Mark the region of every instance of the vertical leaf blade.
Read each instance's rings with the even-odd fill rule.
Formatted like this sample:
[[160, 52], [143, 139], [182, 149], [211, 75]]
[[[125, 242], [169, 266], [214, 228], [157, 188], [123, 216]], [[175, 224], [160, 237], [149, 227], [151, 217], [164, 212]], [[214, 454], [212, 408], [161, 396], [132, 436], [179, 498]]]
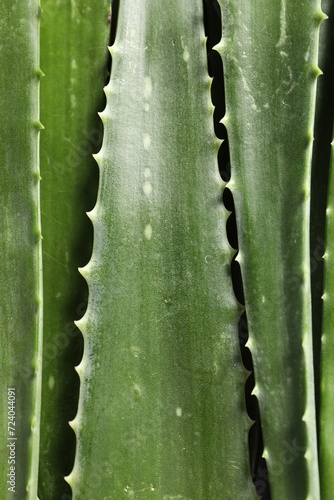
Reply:
[[81, 271], [89, 284], [89, 302], [87, 312], [78, 324], [83, 332], [85, 343], [83, 360], [78, 369], [81, 382], [78, 415], [72, 424], [77, 436], [77, 455], [74, 469], [68, 479], [73, 491], [73, 498], [167, 498], [249, 499], [255, 497], [249, 471], [247, 437], [249, 426], [244, 399], [245, 373], [241, 363], [237, 333], [238, 310], [232, 289], [229, 270], [232, 253], [225, 235], [226, 214], [220, 200], [222, 183], [218, 173], [206, 61], [201, 2], [172, 0], [161, 5], [153, 0], [135, 1], [124, 0], [120, 5], [116, 42], [112, 50], [113, 57], [111, 82], [106, 89], [107, 107], [103, 113], [104, 139], [102, 150], [97, 156], [100, 169], [100, 184], [97, 205], [90, 214], [94, 229], [94, 247], [91, 262]]
[[333, 138], [332, 147], [331, 162], [329, 178], [328, 201], [326, 216], [326, 245], [324, 273], [323, 320], [323, 331], [321, 347], [321, 381], [320, 404], [320, 444], [319, 448], [320, 462], [321, 492], [321, 499], [326, 500], [331, 498], [334, 486], [333, 476], [331, 472], [334, 465], [333, 427], [334, 397], [333, 360], [334, 345], [333, 326], [334, 319], [333, 294], [334, 281], [332, 248], [333, 236], [333, 227], [334, 169]]
[[[39, 54], [39, 43], [38, 0], [9, 1], [5, 0], [0, 4], [0, 61], [2, 69], [0, 76], [0, 114], [3, 125], [1, 132], [0, 151], [1, 170], [0, 175], [1, 218], [2, 224], [0, 239], [1, 258], [0, 269], [0, 293], [1, 297], [0, 320], [0, 351], [2, 384], [0, 411], [0, 489], [2, 498], [36, 499], [39, 445], [40, 396], [41, 388], [41, 359], [42, 339], [41, 316], [42, 289], [41, 280], [41, 244], [39, 198]], [[15, 408], [9, 409], [7, 402], [7, 388], [15, 388]], [[10, 467], [15, 476], [9, 477]]]
[[110, 26], [107, 21], [111, 2], [107, 0], [90, 0], [60, 1], [42, 0], [41, 35], [41, 66], [45, 75], [41, 83], [41, 118], [45, 127], [41, 139], [41, 171], [43, 180], [41, 186], [41, 197], [43, 232], [44, 310], [43, 388], [42, 397], [41, 448], [39, 483], [39, 496], [41, 500], [59, 499], [61, 495], [70, 495], [69, 485], [64, 481], [64, 475], [69, 473], [73, 464], [75, 443], [73, 433], [67, 422], [75, 416], [78, 393], [78, 383], [74, 367], [80, 360], [82, 346], [81, 334], [72, 321], [81, 317], [85, 309], [87, 292], [85, 284], [77, 269], [88, 261], [91, 242], [91, 225], [85, 212], [93, 206], [91, 187], [94, 183], [94, 174], [96, 166], [91, 154], [99, 149], [102, 139], [102, 131], [97, 112], [103, 108], [103, 87], [106, 76], [107, 48]]
[[294, 2], [258, 0], [254, 2], [230, 0], [226, 2], [221, 1], [223, 37], [219, 49], [224, 62], [226, 110], [225, 122], [229, 139], [232, 177], [230, 186], [235, 201], [240, 253], [238, 257], [241, 266], [250, 339], [248, 346], [252, 352], [256, 384], [254, 392], [258, 398], [271, 491], [273, 499], [318, 499], [319, 493], [312, 346], [309, 258], [309, 223], [310, 159], [314, 111], [318, 32], [322, 15], [319, 1]]

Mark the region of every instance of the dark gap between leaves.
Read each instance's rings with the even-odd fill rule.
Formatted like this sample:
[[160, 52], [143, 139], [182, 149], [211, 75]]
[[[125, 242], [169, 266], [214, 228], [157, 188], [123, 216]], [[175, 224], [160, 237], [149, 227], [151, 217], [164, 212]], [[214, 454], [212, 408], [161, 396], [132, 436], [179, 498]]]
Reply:
[[[79, 374], [73, 370], [66, 389], [68, 396], [64, 402], [67, 409], [68, 421], [74, 420], [78, 409], [80, 382]], [[68, 335], [70, 339], [69, 348], [69, 361], [72, 366], [77, 366], [80, 362], [82, 358], [84, 346], [84, 340], [80, 331], [73, 322], [68, 328]], [[64, 441], [66, 444], [66, 448], [59, 458], [60, 462], [63, 462], [64, 472], [65, 476], [69, 474], [73, 468], [75, 459], [76, 439], [75, 433], [71, 427], [67, 425], [64, 435]], [[76, 255], [79, 255], [80, 261], [77, 267], [82, 267], [88, 263], [91, 257], [93, 246], [93, 227], [91, 222], [86, 216], [85, 226], [82, 232], [85, 236], [85, 241], [79, 241]], [[80, 275], [80, 294], [73, 298], [73, 303], [69, 304], [70, 311], [74, 314], [73, 321], [81, 318], [85, 313], [87, 307], [89, 290], [86, 280]], [[89, 183], [84, 189], [83, 195], [86, 201], [86, 212], [90, 211], [94, 206], [97, 200], [99, 180], [99, 170], [96, 164], [92, 171]], [[109, 47], [115, 42], [119, 6], [119, 0], [113, 0], [111, 3], [111, 13], [108, 19], [110, 26]], [[96, 154], [102, 146], [103, 128], [102, 122], [99, 120], [98, 127], [90, 139], [91, 151], [92, 154]], [[106, 66], [106, 77], [105, 84], [107, 85], [110, 79], [112, 59], [108, 50]], [[64, 481], [66, 488], [61, 498], [63, 500], [70, 500], [72, 497], [71, 487]], [[106, 98], [101, 88], [101, 99], [98, 111], [103, 111], [106, 105]]]
[[[225, 100], [223, 68], [223, 64], [219, 54], [212, 49], [221, 40], [221, 12], [217, 0], [203, 0], [205, 32], [207, 38], [208, 71], [213, 80], [211, 91], [212, 102], [215, 108], [214, 115], [214, 129], [217, 137], [223, 141], [219, 150], [218, 157], [219, 171], [222, 178], [227, 183], [231, 177], [231, 170], [227, 131], [221, 121], [225, 113]], [[244, 366], [250, 373], [245, 385], [245, 396], [248, 415], [254, 422], [249, 432], [248, 438], [251, 470], [252, 477], [258, 494], [262, 500], [270, 500], [270, 492], [266, 460], [262, 457], [263, 451], [263, 441], [258, 402], [257, 398], [252, 393], [254, 386], [254, 375], [251, 351], [246, 347], [248, 332], [246, 312], [243, 312], [238, 322], [239, 341], [241, 356]], [[233, 196], [229, 189], [225, 188], [222, 197], [222, 201], [226, 209], [231, 212], [226, 225], [227, 236], [230, 246], [236, 250], [236, 254], [231, 263], [231, 274], [234, 293], [238, 301], [244, 306], [244, 294], [240, 266], [236, 259], [238, 251], [238, 242], [237, 229]]]
[[[327, 194], [329, 175], [331, 148], [334, 107], [334, 95], [332, 90], [334, 86], [334, 68], [332, 62], [334, 50], [334, 2], [330, 2], [325, 13], [330, 17], [321, 24], [320, 30], [319, 51], [319, 59], [318, 64], [323, 73], [317, 80], [316, 104], [314, 128], [314, 139], [312, 155], [311, 180], [310, 238], [311, 289], [312, 297], [312, 314], [313, 336], [314, 362], [315, 396], [317, 420], [319, 420], [320, 364], [321, 338], [322, 332], [322, 297], [324, 290], [324, 262], [322, 257], [325, 251], [325, 234], [327, 199]], [[319, 421], [317, 423], [319, 433]]]

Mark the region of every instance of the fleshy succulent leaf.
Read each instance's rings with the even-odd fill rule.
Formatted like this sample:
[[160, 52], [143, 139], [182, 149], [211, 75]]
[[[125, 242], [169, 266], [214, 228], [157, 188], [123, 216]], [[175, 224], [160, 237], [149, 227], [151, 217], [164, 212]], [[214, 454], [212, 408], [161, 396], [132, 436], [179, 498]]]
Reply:
[[100, 148], [102, 140], [102, 127], [96, 111], [103, 108], [104, 97], [102, 89], [107, 75], [107, 46], [110, 28], [108, 21], [110, 2], [106, 0], [84, 0], [66, 1], [42, 0], [41, 31], [41, 66], [45, 74], [41, 84], [41, 114], [45, 130], [41, 138], [41, 198], [43, 233], [44, 328], [43, 377], [39, 487], [40, 500], [57, 500], [63, 495], [70, 495], [70, 489], [63, 476], [73, 467], [75, 443], [75, 437], [67, 422], [75, 416], [78, 396], [78, 379], [73, 366], [79, 362], [82, 350], [82, 337], [72, 321], [81, 317], [86, 307], [87, 294], [86, 285], [76, 268], [86, 263], [89, 258], [92, 236], [91, 225], [84, 212], [94, 204], [94, 173], [98, 172], [91, 154]]
[[81, 383], [78, 413], [72, 425], [77, 435], [77, 453], [74, 469], [67, 479], [73, 489], [73, 498], [166, 498], [248, 499], [256, 497], [250, 474], [247, 439], [250, 422], [245, 408], [244, 387], [247, 374], [241, 362], [237, 329], [239, 310], [233, 293], [229, 270], [232, 253], [225, 235], [226, 212], [220, 199], [223, 185], [217, 168], [217, 152], [209, 90], [211, 83], [207, 73], [201, 2], [172, 0], [161, 5], [154, 0], [124, 1], [120, 3], [116, 41], [112, 49], [112, 70], [110, 84], [106, 87], [107, 105], [101, 116], [104, 127], [103, 148], [95, 157], [100, 167], [100, 183], [97, 203], [90, 215], [94, 228], [94, 246], [91, 260], [82, 272], [89, 285], [88, 310], [79, 324], [84, 336], [84, 357], [78, 369]]
[[37, 75], [39, 67], [39, 41], [38, 0], [5, 1], [0, 2], [0, 31], [1, 35], [0, 52], [1, 69], [0, 76], [0, 116], [2, 121], [0, 148], [0, 193], [2, 209], [0, 243], [1, 254], [0, 269], [0, 354], [1, 376], [0, 430], [0, 494], [2, 499], [22, 499], [35, 500], [37, 496], [41, 386], [42, 338], [42, 298], [41, 237], [39, 191], [40, 176], [39, 171], [39, 79]]
[[321, 346], [321, 380], [320, 403], [320, 432], [319, 445], [320, 467], [321, 489], [321, 498], [324, 500], [331, 500], [334, 489], [334, 478], [332, 473], [334, 465], [334, 422], [333, 418], [334, 412], [334, 386], [333, 365], [334, 343], [334, 307], [333, 300], [334, 278], [333, 253], [334, 229], [334, 222], [333, 220], [334, 212], [334, 139], [333, 138], [332, 146], [331, 165], [330, 170], [328, 196], [326, 234], [326, 249], [324, 257], [325, 261], [324, 272], [324, 293], [322, 297], [323, 303], [323, 332]]
[[229, 142], [232, 179], [231, 189], [234, 199], [238, 231], [239, 253], [255, 378], [272, 498], [290, 500], [319, 499], [319, 489], [312, 347], [309, 236], [310, 164], [314, 111], [316, 77], [319, 73], [317, 66], [317, 54], [319, 25], [324, 17], [318, 0], [309, 0], [305, 2], [278, 2], [238, 0], [219, 0], [222, 13], [222, 40], [218, 48], [223, 60], [225, 79], [226, 125]]

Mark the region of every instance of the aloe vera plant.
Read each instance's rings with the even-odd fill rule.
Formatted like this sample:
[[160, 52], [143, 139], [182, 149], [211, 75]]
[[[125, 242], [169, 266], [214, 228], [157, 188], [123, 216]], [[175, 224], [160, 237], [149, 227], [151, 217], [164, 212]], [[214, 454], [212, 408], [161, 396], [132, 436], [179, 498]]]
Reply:
[[[119, 4], [119, 16], [104, 110], [103, 88], [108, 70], [107, 48], [111, 17], [109, 0], [40, 0], [3, 0], [0, 6], [0, 109], [3, 124], [0, 145], [0, 189], [2, 194], [0, 356], [3, 389], [0, 410], [0, 498], [38, 500], [175, 499], [238, 499], [330, 500], [333, 492], [333, 377], [331, 368], [333, 317], [332, 298], [333, 166], [327, 183], [333, 107], [329, 69], [333, 64], [333, 2], [323, 0], [322, 8], [331, 19], [322, 31], [318, 63], [319, 26], [324, 18], [319, 0], [294, 1], [200, 0], [114, 0], [112, 18], [114, 30]], [[206, 50], [210, 50], [213, 26], [203, 16], [204, 7], [221, 27], [220, 42], [213, 53], [214, 86], [208, 76]], [[225, 206], [232, 206], [229, 189], [233, 195], [237, 235]], [[326, 242], [324, 285], [318, 247]], [[323, 71], [315, 117], [315, 99], [318, 65]], [[229, 243], [238, 249], [242, 280], [235, 271], [234, 252]], [[248, 351], [237, 333], [248, 324]], [[326, 189], [328, 194], [326, 238], [323, 234]], [[254, 370], [255, 388], [250, 397], [252, 378], [245, 366]], [[40, 86], [39, 51], [45, 76]], [[40, 110], [44, 130], [39, 144]], [[225, 108], [224, 126], [217, 123]], [[224, 82], [217, 77], [223, 63]], [[217, 107], [214, 118], [210, 92]], [[203, 26], [210, 35], [207, 48]], [[267, 491], [258, 486], [268, 481]], [[312, 152], [313, 126], [316, 140]]]
[[81, 272], [89, 284], [89, 302], [86, 314], [77, 324], [83, 332], [85, 344], [83, 359], [77, 370], [80, 375], [80, 397], [78, 414], [72, 424], [77, 436], [77, 454], [74, 469], [68, 478], [75, 499], [84, 498], [218, 498], [223, 491], [227, 498], [255, 498], [249, 471], [247, 445], [248, 418], [242, 393], [246, 375], [241, 363], [237, 335], [238, 308], [233, 293], [228, 270], [232, 254], [225, 235], [226, 216], [220, 200], [222, 185], [216, 162], [217, 148], [215, 144], [206, 61], [201, 2], [168, 2], [162, 11], [156, 1], [135, 2], [124, 0], [120, 5], [116, 42], [112, 49], [112, 71], [110, 83], [106, 88], [107, 106], [101, 116], [104, 126], [103, 147], [96, 157], [100, 170], [100, 187], [96, 206], [89, 214], [94, 226], [94, 246], [91, 261]]
[[[1, 427], [0, 448], [0, 497], [36, 499], [39, 449], [39, 423], [40, 413], [42, 328], [41, 239], [39, 197], [39, 162], [38, 149], [40, 125], [39, 118], [39, 54], [38, 1], [33, 0], [16, 2], [4, 0], [0, 6], [0, 30], [1, 34], [0, 57], [2, 69], [0, 75], [0, 116], [4, 125], [1, 132], [0, 153], [1, 170], [0, 177], [0, 186], [2, 213], [0, 244], [2, 255], [0, 267], [1, 299], [0, 321], [1, 325], [0, 345], [1, 361], [1, 387], [0, 422]], [[20, 60], [20, 64], [13, 64], [13, 60]]]
[[89, 240], [90, 223], [84, 212], [93, 206], [92, 196], [86, 186], [93, 184], [94, 162], [91, 154], [99, 149], [102, 133], [97, 112], [103, 108], [103, 87], [106, 77], [107, 45], [109, 38], [108, 16], [110, 7], [108, 0], [94, 1], [94, 15], [92, 15], [92, 1], [78, 0], [74, 2], [43, 0], [41, 20], [41, 66], [45, 74], [41, 84], [41, 119], [45, 127], [41, 139], [41, 173], [43, 180], [41, 188], [41, 202], [43, 233], [44, 329], [43, 377], [39, 495], [40, 500], [58, 499], [61, 494], [70, 494], [70, 490], [64, 479], [64, 475], [70, 472], [73, 460], [70, 443], [74, 452], [74, 435], [67, 422], [75, 416], [77, 400], [74, 394], [76, 378], [74, 367], [80, 360], [82, 346], [80, 334], [73, 324], [73, 320], [80, 318], [85, 310], [86, 300], [82, 284], [83, 279], [77, 271], [77, 267], [86, 263], [90, 253]]

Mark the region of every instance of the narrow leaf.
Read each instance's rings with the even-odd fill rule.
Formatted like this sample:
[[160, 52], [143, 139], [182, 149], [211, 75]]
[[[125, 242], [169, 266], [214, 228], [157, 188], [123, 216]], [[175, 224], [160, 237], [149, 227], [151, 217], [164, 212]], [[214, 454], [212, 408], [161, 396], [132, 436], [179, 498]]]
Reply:
[[319, 499], [319, 492], [312, 345], [309, 242], [310, 168], [316, 77], [319, 73], [317, 66], [318, 27], [323, 17], [318, 0], [273, 2], [266, 0], [220, 0], [223, 35], [219, 50], [223, 58], [225, 78], [226, 115], [224, 119], [229, 139], [232, 177], [229, 186], [234, 196], [240, 251], [238, 257], [243, 279], [250, 340], [248, 344], [252, 354], [255, 374], [254, 394], [258, 397], [272, 499], [294, 500]]
[[39, 494], [41, 500], [57, 500], [64, 494], [70, 495], [70, 488], [63, 478], [73, 467], [75, 443], [75, 437], [67, 422], [76, 414], [79, 388], [74, 366], [79, 362], [82, 351], [82, 336], [72, 321], [81, 317], [86, 307], [87, 286], [77, 269], [88, 261], [92, 237], [91, 224], [85, 213], [94, 205], [92, 198], [97, 170], [92, 154], [100, 148], [102, 137], [102, 128], [96, 111], [103, 109], [103, 88], [106, 76], [107, 48], [110, 26], [108, 19], [110, 4], [109, 0], [83, 0], [67, 1], [42, 0], [41, 33], [41, 66], [45, 74], [41, 84], [41, 115], [45, 129], [41, 137], [41, 200], [43, 233], [44, 305], [44, 325], [43, 376]]
[[321, 497], [324, 500], [331, 500], [334, 489], [334, 480], [332, 472], [334, 465], [334, 422], [333, 418], [334, 412], [334, 385], [333, 366], [334, 344], [334, 333], [333, 329], [334, 321], [333, 293], [334, 283], [333, 255], [332, 250], [334, 235], [334, 228], [333, 215], [334, 205], [334, 140], [332, 144], [331, 166], [330, 171], [328, 196], [326, 234], [325, 271], [325, 283], [323, 299], [323, 331], [321, 347], [321, 381], [320, 404], [320, 444], [319, 448], [320, 459]]
[[39, 133], [41, 126], [39, 119], [39, 41], [38, 0], [3, 0], [0, 4], [0, 114], [1, 120], [0, 165], [1, 230], [0, 235], [0, 350], [1, 381], [0, 422], [0, 492], [2, 499], [27, 499], [36, 500], [39, 446], [42, 332], [41, 323], [42, 288], [41, 281], [41, 240], [39, 198]]

